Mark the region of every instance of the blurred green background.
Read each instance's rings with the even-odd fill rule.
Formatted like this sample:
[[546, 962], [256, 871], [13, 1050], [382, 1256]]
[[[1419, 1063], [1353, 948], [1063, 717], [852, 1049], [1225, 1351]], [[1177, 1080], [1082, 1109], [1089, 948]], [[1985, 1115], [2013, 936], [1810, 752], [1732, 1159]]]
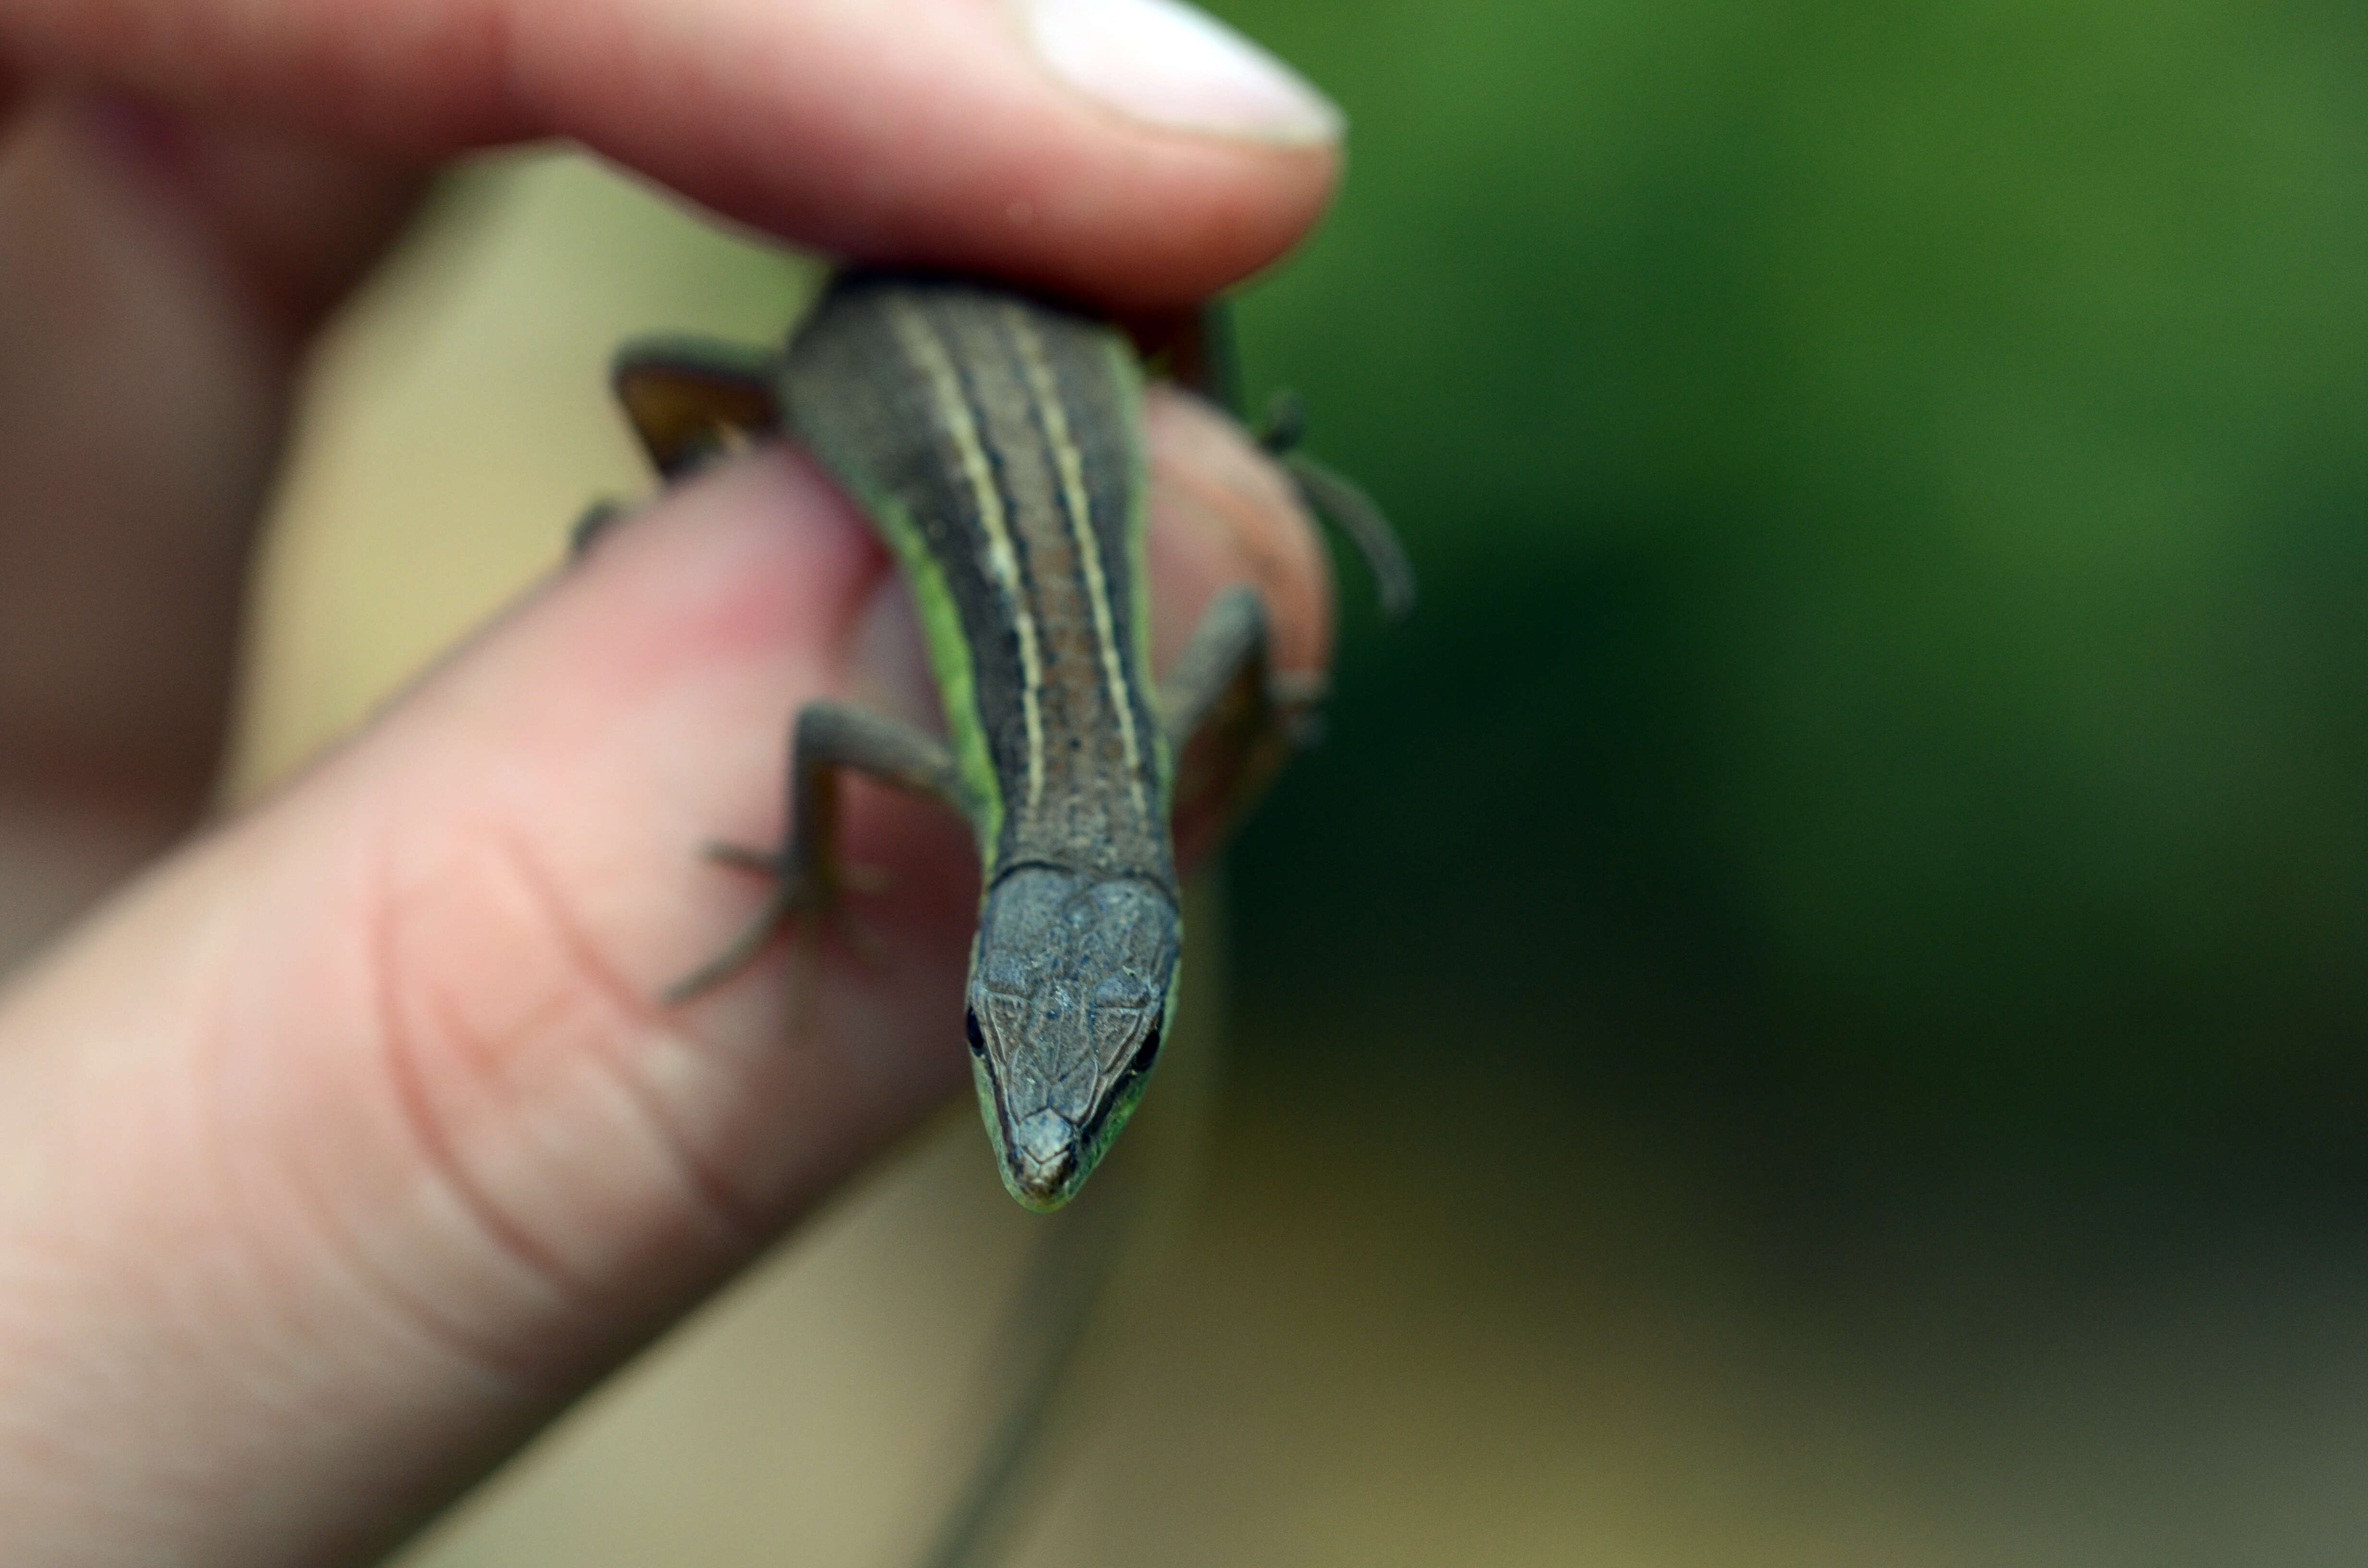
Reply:
[[[1247, 387], [1305, 395], [1312, 450], [1361, 479], [1400, 523], [1425, 577], [1417, 618], [1385, 636], [1346, 564], [1349, 627], [1327, 743], [1282, 779], [1231, 859], [1230, 1048], [1197, 1210], [1163, 1281], [1133, 1304], [1027, 1562], [2348, 1564], [2368, 1548], [2368, 13], [2328, 4], [2099, 0], [1953, 6], [1220, 0], [1211, 7], [1296, 63], [1350, 110], [1354, 162], [1332, 221], [1239, 307]], [[420, 1564], [899, 1561], [944, 1487], [882, 1437], [883, 1523], [830, 1533], [791, 1476], [825, 1473], [815, 1422], [841, 1443], [917, 1369], [903, 1348], [817, 1352], [846, 1385], [829, 1405], [810, 1369], [751, 1374], [758, 1349], [947, 1290], [928, 1269], [1005, 1222], [965, 1112], [928, 1149], [951, 1199], [890, 1174], [784, 1257], [782, 1278], [826, 1276], [879, 1213], [922, 1237], [835, 1301], [765, 1330], [762, 1280], [700, 1348], [668, 1349], [419, 1553]], [[802, 275], [674, 239], [644, 199], [577, 194], [499, 312], [415, 256], [369, 333], [434, 358], [384, 321], [595, 321], [517, 403], [600, 433], [531, 495], [456, 467], [529, 525], [511, 575], [540, 569], [578, 495], [642, 483], [599, 402], [598, 360], [620, 329], [772, 330]], [[327, 658], [300, 604], [261, 638], [260, 685], [290, 711]], [[336, 627], [442, 556], [387, 542]], [[583, 303], [586, 255], [643, 280], [632, 305]], [[506, 452], [573, 449], [511, 424], [483, 437]], [[465, 180], [440, 222], [501, 228], [482, 210]], [[277, 572], [324, 548], [291, 528]]]
[[2005, 1163], [2077, 1180], [2294, 1181], [2328, 1196], [2358, 1174], [2368, 913], [2368, 21], [2344, 6], [2093, 4], [1969, 6], [1274, 4], [1224, 7], [1352, 106], [1356, 163], [1337, 220], [1244, 309], [1252, 384], [1290, 381], [1308, 394], [1319, 449], [1368, 480], [1412, 540], [1430, 597], [1405, 635], [1351, 647], [1332, 744], [1286, 781], [1237, 861], [1244, 1012], [1259, 1022], [1358, 1008], [1363, 1027], [1326, 1052], [1289, 1028], [1311, 1074], [1450, 1080], [1481, 1058], [1536, 1095], [1634, 1100], [1767, 1199], [1812, 1202]]
[[2368, 1546], [2368, 16], [2329, 4], [1764, 5], [1272, 3], [1218, 6], [1350, 107], [1355, 163], [1336, 220], [1242, 309], [1250, 384], [1304, 391], [1315, 449], [1365, 479], [1408, 534], [1429, 597], [1403, 633], [1351, 641], [1328, 744], [1283, 781], [1235, 858], [1237, 1091], [1281, 1121], [1339, 1120], [1545, 1301], [1586, 1273], [1607, 1167], [1679, 1193], [1683, 1224], [1631, 1236], [1659, 1272], [1697, 1248], [1715, 1279], [1671, 1287], [1685, 1308], [1754, 1324], [1883, 1409], [1866, 1440], [1905, 1449], [1917, 1483], [2027, 1532], [1965, 1550], [2016, 1562], [2354, 1562]]

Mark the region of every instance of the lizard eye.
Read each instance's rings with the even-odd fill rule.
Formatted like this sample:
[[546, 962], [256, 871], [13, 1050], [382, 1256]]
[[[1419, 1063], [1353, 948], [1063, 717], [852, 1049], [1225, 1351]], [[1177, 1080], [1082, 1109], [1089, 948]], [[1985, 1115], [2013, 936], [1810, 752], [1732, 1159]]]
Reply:
[[966, 1009], [965, 1023], [966, 1037], [973, 1054], [983, 1058], [985, 1053], [985, 1044], [981, 1024], [974, 1009]]
[[1156, 1060], [1161, 1042], [1161, 1025], [1156, 1021], [1137, 1051], [1128, 1070], [1138, 1076], [1150, 1071]]

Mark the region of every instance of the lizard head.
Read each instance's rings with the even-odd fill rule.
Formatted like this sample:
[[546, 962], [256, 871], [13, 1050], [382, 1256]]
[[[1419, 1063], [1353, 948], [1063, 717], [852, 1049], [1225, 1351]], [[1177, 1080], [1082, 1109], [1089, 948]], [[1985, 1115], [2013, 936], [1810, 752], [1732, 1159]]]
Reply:
[[1007, 1187], [1024, 1207], [1049, 1211], [1074, 1197], [1140, 1100], [1170, 1016], [1180, 946], [1180, 917], [1170, 892], [1135, 877], [1104, 878], [1039, 864], [1008, 869], [993, 882], [984, 900], [969, 978], [966, 1029], [982, 1104]]

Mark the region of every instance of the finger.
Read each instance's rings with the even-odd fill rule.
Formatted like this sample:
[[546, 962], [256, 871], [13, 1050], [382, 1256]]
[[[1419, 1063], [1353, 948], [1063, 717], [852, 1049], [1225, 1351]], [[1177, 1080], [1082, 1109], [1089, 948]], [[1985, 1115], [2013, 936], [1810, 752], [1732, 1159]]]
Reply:
[[271, 120], [425, 161], [472, 147], [544, 136], [570, 136], [722, 211], [796, 240], [871, 259], [953, 266], [1005, 274], [1114, 304], [1180, 303], [1215, 290], [1278, 256], [1315, 216], [1335, 174], [1338, 113], [1284, 68], [1177, 0], [917, 0], [856, 6], [824, 0], [20, 0], [0, 10], [0, 49], [23, 70], [116, 82], [185, 107]]
[[210, 790], [232, 676], [235, 619], [250, 533], [276, 457], [296, 342], [387, 233], [409, 199], [408, 176], [250, 132], [196, 131], [104, 103], [51, 98], [19, 116], [0, 162], [0, 809], [1, 963], [185, 829]]
[[[961, 825], [925, 805], [869, 788], [849, 790], [842, 833], [849, 859], [887, 869], [894, 892], [861, 911], [882, 952], [864, 965], [826, 946], [810, 970], [783, 957], [687, 1010], [652, 999], [736, 929], [761, 893], [700, 862], [702, 841], [777, 836], [789, 716], [805, 699], [908, 680], [912, 656], [870, 657], [898, 596], [884, 554], [808, 464], [774, 449], [717, 472], [629, 521], [280, 796], [180, 854], [0, 995], [0, 1505], [14, 1558], [242, 1565], [348, 1560], [417, 1524], [967, 1076], [959, 998], [977, 865]], [[1205, 529], [1220, 547], [1167, 538], [1163, 554], [1209, 566], [1159, 583], [1156, 618], [1188, 616], [1244, 563], [1232, 541], [1304, 528], [1289, 508], [1212, 519], [1187, 498], [1162, 497], [1161, 533]]]
[[296, 347], [393, 239], [424, 187], [427, 172], [416, 160], [330, 143], [295, 131], [254, 122], [245, 117], [199, 119], [145, 100], [112, 97], [68, 100], [68, 108], [86, 117], [104, 151], [114, 155], [114, 177], [146, 183], [148, 193], [189, 230], [189, 244], [288, 347]]

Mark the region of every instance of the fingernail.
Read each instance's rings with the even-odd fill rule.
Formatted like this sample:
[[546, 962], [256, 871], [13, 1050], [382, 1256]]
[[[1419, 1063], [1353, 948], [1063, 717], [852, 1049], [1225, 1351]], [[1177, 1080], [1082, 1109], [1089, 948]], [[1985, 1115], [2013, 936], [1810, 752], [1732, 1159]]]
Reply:
[[1133, 118], [1160, 126], [1289, 145], [1322, 144], [1338, 140], [1345, 122], [1339, 109], [1275, 56], [1184, 0], [1021, 0], [1020, 9], [1030, 41], [1044, 62], [1068, 84]]

